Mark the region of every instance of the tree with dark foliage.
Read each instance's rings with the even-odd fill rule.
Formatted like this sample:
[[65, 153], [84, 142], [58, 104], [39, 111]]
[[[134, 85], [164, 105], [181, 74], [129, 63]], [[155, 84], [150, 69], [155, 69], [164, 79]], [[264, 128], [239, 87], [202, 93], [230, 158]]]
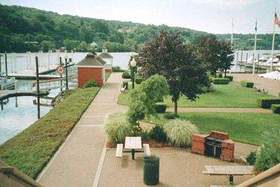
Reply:
[[163, 75], [167, 79], [170, 89], [170, 93], [172, 97], [172, 101], [174, 102], [174, 111], [177, 116], [177, 103], [179, 99], [181, 94], [185, 95], [188, 99], [193, 100], [197, 99], [197, 95], [203, 92], [202, 88], [209, 85], [209, 82], [205, 67], [194, 57], [192, 49], [189, 45], [185, 45], [179, 33], [175, 33], [161, 32], [159, 36], [154, 39], [150, 42], [146, 44], [140, 53], [137, 61], [139, 66], [141, 67], [140, 72], [142, 76], [146, 78], [152, 75], [157, 74]]
[[208, 36], [203, 36], [196, 39], [194, 43], [194, 51], [196, 56], [199, 60], [207, 69], [211, 74], [211, 75], [216, 76], [216, 73], [219, 68], [220, 50], [220, 44], [215, 35], [206, 35]]
[[234, 58], [233, 53], [233, 51], [231, 49], [230, 43], [224, 41], [220, 41], [219, 59], [219, 69], [222, 71], [220, 72], [224, 72], [224, 76], [226, 77], [226, 73], [229, 68], [230, 70], [230, 68], [232, 64], [231, 64]]

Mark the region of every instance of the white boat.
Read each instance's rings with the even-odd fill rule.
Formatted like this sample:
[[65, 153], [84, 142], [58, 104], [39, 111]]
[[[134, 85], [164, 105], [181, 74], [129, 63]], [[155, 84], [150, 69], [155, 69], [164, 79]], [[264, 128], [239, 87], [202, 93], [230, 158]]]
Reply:
[[15, 88], [15, 78], [12, 78], [0, 77], [0, 90], [10, 90]]

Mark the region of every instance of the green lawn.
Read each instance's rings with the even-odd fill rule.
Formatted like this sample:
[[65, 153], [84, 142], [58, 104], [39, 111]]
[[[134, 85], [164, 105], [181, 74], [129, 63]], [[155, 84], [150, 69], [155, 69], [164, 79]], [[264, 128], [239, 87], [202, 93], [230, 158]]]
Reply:
[[[184, 96], [181, 97], [178, 104], [179, 107], [204, 107], [233, 108], [256, 108], [258, 107], [257, 103], [257, 99], [263, 97], [269, 97], [266, 94], [259, 92], [252, 88], [245, 88], [240, 86], [239, 83], [233, 82], [227, 85], [214, 85], [214, 91], [209, 92], [201, 95], [196, 101], [192, 102], [190, 101]], [[128, 99], [128, 93], [119, 94], [118, 103], [123, 105], [127, 105]], [[173, 106], [170, 97], [165, 98], [165, 103], [169, 106]]]
[[[246, 143], [259, 145], [264, 141], [261, 135], [264, 131], [269, 130], [273, 128], [280, 128], [280, 115], [274, 114], [267, 114], [245, 113], [180, 113], [179, 118], [184, 120], [188, 120], [197, 125], [201, 133], [207, 133], [212, 130], [216, 130], [221, 131], [228, 132], [231, 138], [236, 141]], [[157, 119], [152, 119], [153, 122], [163, 124], [168, 121], [161, 116]]]
[[60, 103], [46, 115], [21, 133], [0, 146], [0, 159], [7, 163], [9, 165], [16, 167], [33, 178], [36, 178], [39, 173], [48, 162], [59, 147], [64, 141], [83, 113], [87, 108], [98, 92], [99, 88], [89, 88], [85, 89], [77, 89], [71, 92], [71, 94], [66, 97], [64, 101]]

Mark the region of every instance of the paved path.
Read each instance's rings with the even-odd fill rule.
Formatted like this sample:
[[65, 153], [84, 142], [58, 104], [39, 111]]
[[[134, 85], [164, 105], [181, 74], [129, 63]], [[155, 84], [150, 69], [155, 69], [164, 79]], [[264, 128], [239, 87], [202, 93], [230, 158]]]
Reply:
[[[182, 107], [178, 107], [178, 112], [219, 112], [236, 113], [272, 113], [272, 111], [270, 110], [258, 108], [192, 108]], [[174, 109], [173, 107], [169, 107], [168, 109], [167, 107], [167, 111], [172, 112], [174, 111]]]
[[247, 74], [232, 74], [233, 78], [234, 76], [234, 81], [238, 81], [239, 82], [243, 80], [245, 80], [250, 81], [255, 83], [254, 87], [255, 86], [258, 89], [268, 91], [269, 94], [276, 96], [280, 93], [280, 80], [275, 80], [264, 78], [258, 77], [257, 75]]
[[107, 116], [111, 113], [125, 110], [122, 106], [117, 105], [117, 98], [120, 92], [121, 74], [112, 74], [105, 85], [100, 91], [96, 97], [72, 131], [58, 151], [38, 178], [38, 182], [43, 185], [49, 187], [76, 187], [80, 186], [85, 187], [92, 187], [94, 182], [95, 176], [97, 172], [99, 162], [103, 152], [106, 138], [104, 130], [104, 122]]

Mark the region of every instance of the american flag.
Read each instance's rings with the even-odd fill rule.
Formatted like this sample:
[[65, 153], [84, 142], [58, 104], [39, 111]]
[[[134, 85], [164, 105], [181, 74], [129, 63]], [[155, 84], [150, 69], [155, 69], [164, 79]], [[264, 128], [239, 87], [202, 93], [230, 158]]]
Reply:
[[274, 20], [274, 24], [279, 26], [280, 28], [280, 19], [278, 17], [276, 11], [275, 13]]

